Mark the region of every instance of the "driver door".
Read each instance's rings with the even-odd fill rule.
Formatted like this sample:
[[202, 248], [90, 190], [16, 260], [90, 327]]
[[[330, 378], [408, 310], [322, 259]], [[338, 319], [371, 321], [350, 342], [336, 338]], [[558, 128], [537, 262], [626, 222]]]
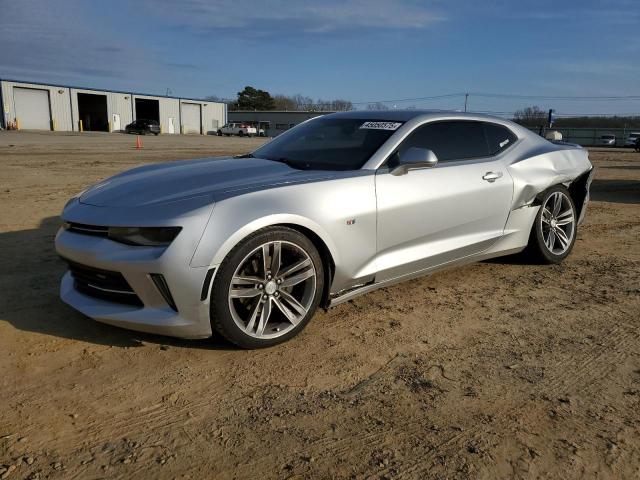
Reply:
[[[398, 148], [397, 155], [401, 155], [410, 147], [429, 148], [440, 159], [435, 167], [412, 170], [403, 175], [394, 176], [386, 166], [379, 169], [376, 176], [377, 216], [377, 282], [392, 279], [431, 268], [487, 250], [502, 236], [512, 201], [513, 183], [507, 169], [504, 151], [492, 156], [484, 122], [460, 121], [442, 121], [422, 125], [409, 135]], [[500, 148], [505, 151], [518, 138], [505, 127], [499, 126], [505, 130], [505, 142]]]

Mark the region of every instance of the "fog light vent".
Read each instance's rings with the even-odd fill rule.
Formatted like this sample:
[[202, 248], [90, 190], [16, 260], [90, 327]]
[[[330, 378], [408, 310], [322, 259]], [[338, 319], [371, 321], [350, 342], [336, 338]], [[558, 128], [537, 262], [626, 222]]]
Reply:
[[162, 274], [156, 274], [152, 273], [150, 276], [159, 292], [160, 292], [164, 299], [167, 303], [174, 311], [178, 311], [170, 291], [167, 282]]

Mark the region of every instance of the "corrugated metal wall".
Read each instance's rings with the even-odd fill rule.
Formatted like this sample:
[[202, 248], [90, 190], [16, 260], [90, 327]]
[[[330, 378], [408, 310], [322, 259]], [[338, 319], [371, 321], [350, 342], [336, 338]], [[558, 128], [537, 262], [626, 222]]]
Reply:
[[[135, 99], [157, 100], [159, 103], [159, 113], [161, 129], [163, 133], [169, 133], [169, 117], [173, 118], [174, 126], [179, 125], [180, 113], [180, 103], [178, 99], [166, 97], [158, 97], [154, 96], [133, 94], [133, 101], [134, 109], [135, 111]], [[137, 115], [134, 110], [134, 119], [138, 119]], [[177, 130], [175, 133], [179, 133]]]
[[36, 84], [24, 82], [1, 80], [0, 85], [0, 92], [2, 99], [4, 121], [0, 123], [15, 122], [16, 114], [13, 87], [30, 88], [47, 91], [49, 95], [52, 127], [59, 131], [79, 131], [78, 93], [94, 94], [107, 96], [107, 108], [109, 120], [112, 123], [114, 113], [120, 115], [120, 122], [121, 130], [135, 119], [135, 98], [158, 100], [160, 122], [163, 133], [170, 133], [170, 125], [169, 118], [173, 119], [173, 129], [176, 134], [181, 133], [182, 121], [180, 115], [180, 106], [181, 102], [201, 104], [201, 112], [202, 134], [214, 134], [216, 129], [226, 123], [226, 105], [222, 103], [146, 95], [131, 93]]
[[223, 126], [226, 122], [226, 105], [221, 103], [203, 103], [202, 114], [202, 126], [204, 134], [216, 134], [218, 128]]
[[82, 93], [102, 95], [106, 95], [107, 99], [107, 110], [112, 132], [113, 130], [113, 114], [120, 115], [120, 130], [124, 130], [125, 126], [133, 121], [133, 113], [131, 99], [131, 94], [103, 91], [71, 88], [71, 103], [73, 123], [73, 131], [79, 131], [78, 93]]
[[228, 113], [229, 122], [245, 122], [257, 125], [258, 123], [260, 128], [264, 129], [267, 137], [274, 137], [284, 132], [290, 128], [308, 119], [327, 114], [332, 112], [304, 112], [264, 111], [232, 111]]
[[72, 128], [69, 87], [46, 86], [37, 84], [18, 82], [2, 81], [1, 85], [1, 89], [3, 100], [4, 114], [7, 122], [16, 122], [16, 111], [13, 90], [14, 87], [35, 89], [48, 91], [51, 112], [51, 128], [60, 131], [70, 131]]

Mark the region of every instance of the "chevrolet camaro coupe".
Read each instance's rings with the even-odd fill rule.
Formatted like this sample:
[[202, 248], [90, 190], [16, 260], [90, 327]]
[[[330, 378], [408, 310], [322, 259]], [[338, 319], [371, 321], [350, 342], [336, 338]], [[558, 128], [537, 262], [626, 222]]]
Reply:
[[553, 143], [508, 120], [475, 114], [409, 111], [333, 113], [306, 121], [250, 153], [234, 157], [180, 161], [139, 167], [104, 180], [69, 200], [62, 214], [63, 225], [56, 237], [56, 250], [70, 266], [61, 283], [61, 300], [94, 320], [129, 329], [186, 338], [202, 338], [219, 334], [241, 347], [254, 348], [273, 345], [298, 335], [319, 308], [331, 307], [373, 290], [453, 266], [523, 251], [533, 261], [560, 263], [571, 251], [586, 208], [593, 169], [586, 150], [572, 144]]

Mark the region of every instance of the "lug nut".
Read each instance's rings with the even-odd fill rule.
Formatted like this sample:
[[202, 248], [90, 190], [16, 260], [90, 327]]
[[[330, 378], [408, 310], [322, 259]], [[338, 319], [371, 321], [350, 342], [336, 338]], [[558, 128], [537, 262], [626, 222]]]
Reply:
[[281, 284], [282, 283], [282, 279], [278, 279], [277, 282], [277, 284]]
[[268, 280], [271, 280], [272, 279], [272, 275], [270, 274], [268, 274], [267, 277]]
[[279, 292], [276, 291], [274, 294], [277, 298], [279, 296]]
[[258, 287], [258, 289], [263, 289], [264, 287], [264, 285], [263, 284], [259, 284]]
[[267, 295], [263, 295], [262, 299], [265, 300], [267, 300], [268, 296]]

